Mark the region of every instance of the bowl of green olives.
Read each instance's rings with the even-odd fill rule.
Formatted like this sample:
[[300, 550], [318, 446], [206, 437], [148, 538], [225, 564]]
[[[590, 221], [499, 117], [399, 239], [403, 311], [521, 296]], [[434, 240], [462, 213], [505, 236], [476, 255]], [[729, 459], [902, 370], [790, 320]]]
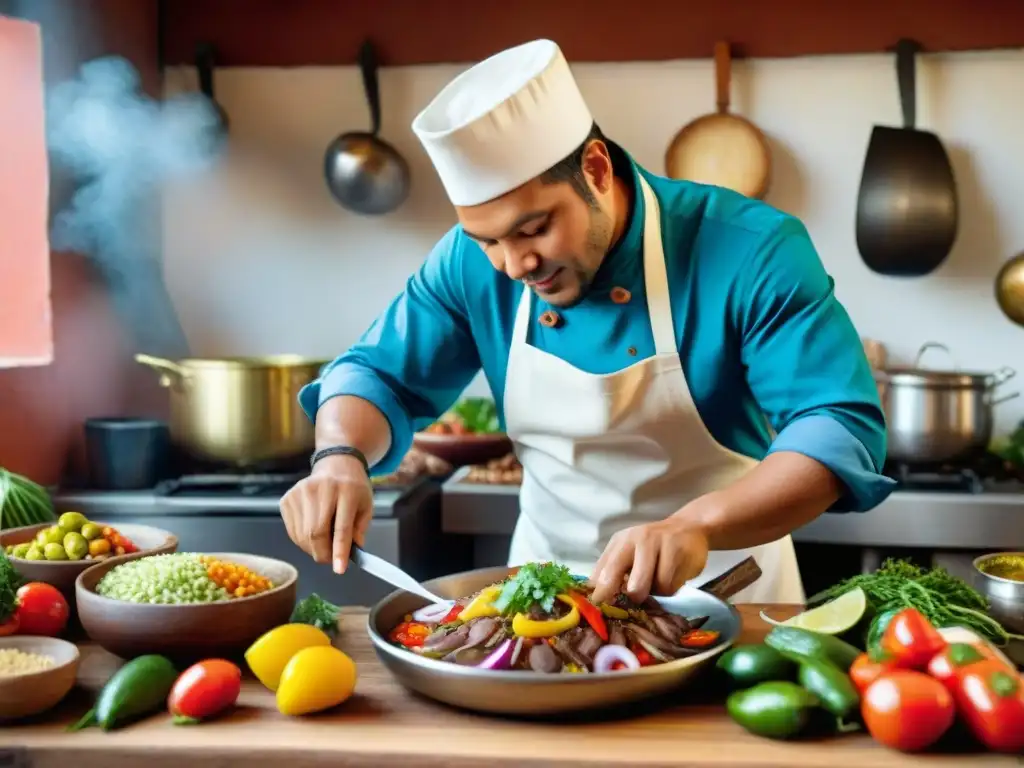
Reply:
[[70, 600], [74, 597], [74, 583], [79, 574], [99, 561], [111, 559], [126, 560], [148, 555], [176, 552], [179, 539], [170, 532], [154, 527], [132, 524], [118, 524], [90, 520], [78, 512], [64, 512], [55, 523], [46, 523], [0, 531], [0, 546], [24, 580], [49, 583], [58, 589]]

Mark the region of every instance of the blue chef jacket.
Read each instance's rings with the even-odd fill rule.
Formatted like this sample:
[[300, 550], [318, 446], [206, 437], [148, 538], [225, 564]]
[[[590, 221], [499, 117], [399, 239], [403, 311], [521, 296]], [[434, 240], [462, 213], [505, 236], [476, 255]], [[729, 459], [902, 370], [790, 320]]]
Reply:
[[[774, 451], [799, 452], [827, 466], [846, 486], [834, 511], [863, 511], [878, 505], [896, 483], [880, 473], [886, 451], [886, 428], [877, 390], [857, 331], [836, 296], [809, 235], [799, 219], [728, 190], [655, 176], [631, 161], [634, 174], [643, 173], [660, 202], [662, 234], [678, 349], [688, 385], [700, 416], [714, 438], [728, 449], [760, 460]], [[338, 395], [354, 395], [376, 404], [390, 423], [393, 438], [388, 454], [373, 469], [374, 474], [392, 472], [410, 447], [413, 434], [447, 411], [482, 367], [504, 423], [502, 403], [514, 317], [524, 285], [494, 269], [479, 246], [456, 225], [437, 243], [423, 265], [354, 346], [324, 368], [320, 377], [300, 391], [299, 402], [311, 420], [323, 402]], [[539, 298], [532, 303], [529, 343], [590, 373], [613, 373], [655, 353], [644, 288], [642, 242], [645, 202], [636, 194], [626, 234], [604, 260], [585, 299], [571, 309], [556, 308], [563, 322], [553, 329], [536, 321], [549, 306]], [[626, 304], [612, 303], [609, 294], [614, 287], [626, 288], [633, 298]]]

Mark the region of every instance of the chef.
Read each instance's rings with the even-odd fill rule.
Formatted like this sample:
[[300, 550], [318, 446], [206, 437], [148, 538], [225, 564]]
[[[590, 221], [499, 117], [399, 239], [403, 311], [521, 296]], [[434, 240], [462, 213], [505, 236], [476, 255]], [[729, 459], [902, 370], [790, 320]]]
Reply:
[[894, 483], [880, 473], [886, 450], [885, 419], [858, 334], [836, 295], [807, 231], [797, 218], [726, 189], [663, 178], [646, 169], [600, 131], [557, 44], [539, 39], [501, 52], [455, 77], [414, 120], [412, 127], [433, 164], [459, 219], [358, 342], [330, 364], [300, 395], [300, 403], [315, 424], [316, 446], [310, 475], [285, 494], [280, 507], [291, 540], [317, 560], [345, 572], [352, 542], [362, 543], [373, 512], [369, 474], [392, 472], [411, 445], [412, 434], [444, 414], [482, 369], [525, 473], [508, 564], [551, 560], [591, 576], [600, 601], [623, 587], [633, 599], [673, 592], [690, 580], [716, 574], [746, 553], [754, 556], [764, 575], [732, 599], [737, 602], [803, 602], [804, 592], [790, 533], [827, 511], [852, 512], [872, 509], [890, 493]]

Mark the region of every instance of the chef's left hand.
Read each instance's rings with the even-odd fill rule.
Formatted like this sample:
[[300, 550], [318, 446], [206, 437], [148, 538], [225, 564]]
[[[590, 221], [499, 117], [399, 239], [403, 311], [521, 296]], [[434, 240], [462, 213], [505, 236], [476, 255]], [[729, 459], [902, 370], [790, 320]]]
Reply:
[[617, 594], [623, 590], [623, 581], [628, 576], [624, 592], [635, 602], [642, 602], [651, 594], [670, 595], [702, 572], [708, 559], [709, 547], [707, 535], [680, 516], [673, 516], [664, 520], [625, 529], [613, 535], [592, 574], [591, 581], [596, 587], [591, 599], [596, 603], [612, 601]]

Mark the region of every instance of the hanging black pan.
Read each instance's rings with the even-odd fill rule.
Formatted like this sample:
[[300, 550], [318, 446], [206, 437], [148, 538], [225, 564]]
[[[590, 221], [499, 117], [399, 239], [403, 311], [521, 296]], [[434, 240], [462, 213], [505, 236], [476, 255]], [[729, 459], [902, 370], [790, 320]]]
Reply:
[[904, 125], [900, 128], [876, 125], [871, 134], [858, 196], [856, 219], [856, 240], [860, 254], [868, 267], [878, 273], [896, 276], [922, 276], [935, 270], [947, 257], [956, 238], [958, 223], [958, 202], [954, 177], [948, 156], [938, 136], [932, 132], [916, 129], [915, 55], [920, 48], [914, 41], [903, 39], [896, 46], [897, 75]]

